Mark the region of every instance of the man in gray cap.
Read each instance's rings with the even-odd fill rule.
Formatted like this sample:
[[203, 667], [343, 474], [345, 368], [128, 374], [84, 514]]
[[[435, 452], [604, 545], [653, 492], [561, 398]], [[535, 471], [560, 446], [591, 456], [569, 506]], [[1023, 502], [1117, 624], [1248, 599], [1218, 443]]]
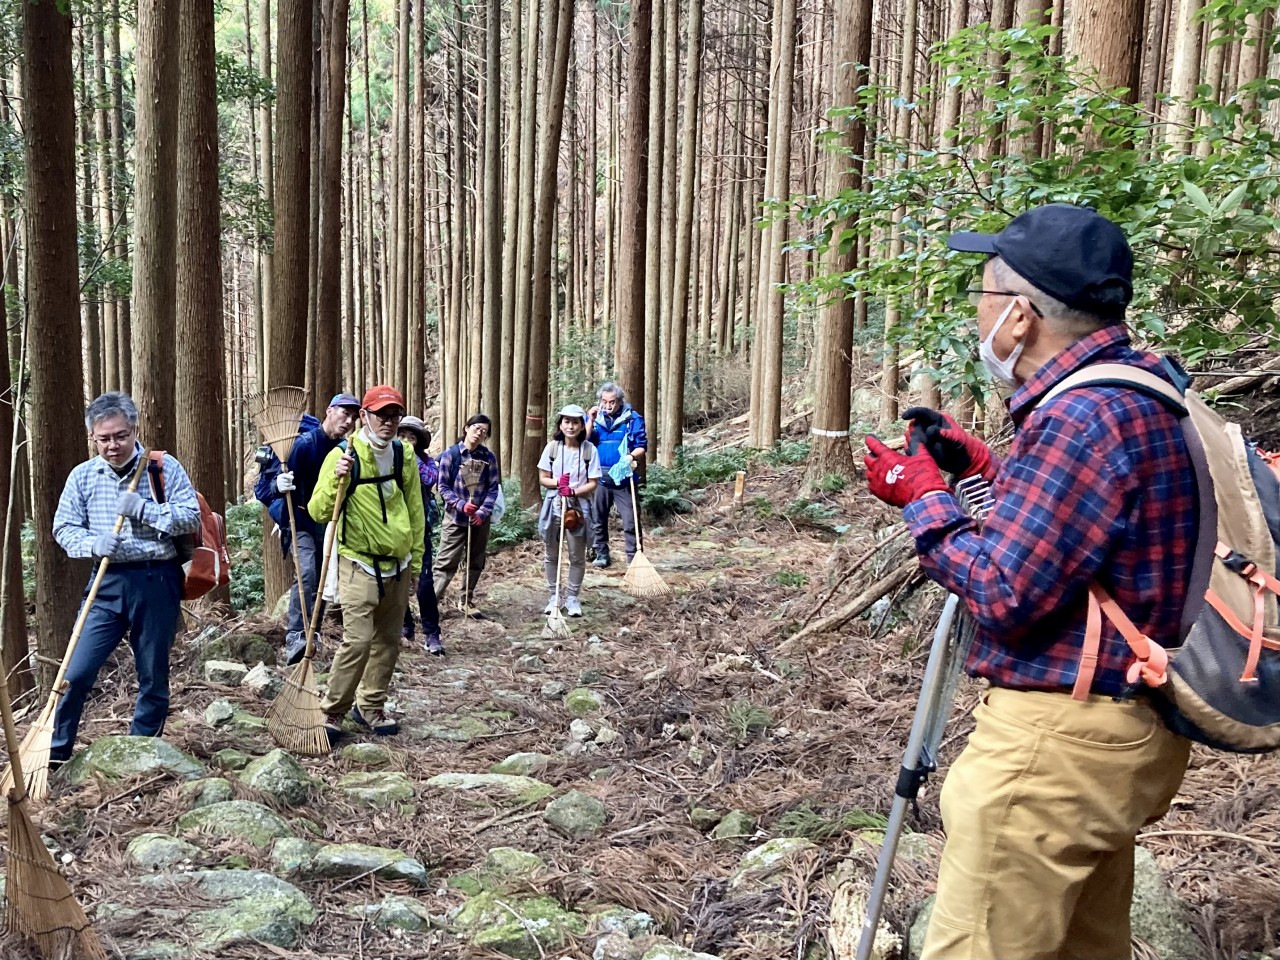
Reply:
[[304, 413], [297, 438], [284, 468], [268, 447], [259, 453], [260, 471], [255, 487], [255, 497], [266, 505], [280, 532], [281, 550], [292, 571], [290, 528], [284, 493], [291, 492], [294, 511], [299, 563], [303, 582], [301, 596], [296, 581], [290, 589], [285, 655], [287, 664], [298, 662], [305, 648], [302, 606], [305, 602], [308, 617], [313, 609], [319, 574], [320, 557], [317, 545], [323, 543], [325, 524], [312, 520], [307, 507], [325, 457], [343, 440], [356, 424], [361, 401], [347, 392], [332, 397], [322, 422]]
[[[923, 960], [1016, 960], [1057, 957], [1103, 960], [1130, 957], [1130, 912], [1136, 833], [1167, 811], [1188, 766], [1189, 742], [1166, 727], [1142, 690], [1164, 682], [1154, 646], [1180, 644], [1185, 601], [1196, 594], [1191, 582], [1199, 519], [1195, 474], [1177, 413], [1158, 398], [1123, 381], [1089, 378], [1090, 365], [1123, 364], [1176, 384], [1180, 373], [1132, 345], [1123, 319], [1132, 295], [1133, 254], [1120, 228], [1092, 210], [1052, 203], [1019, 215], [999, 234], [953, 234], [951, 249], [987, 256], [980, 285], [969, 292], [976, 306], [980, 357], [991, 376], [1013, 390], [1008, 409], [1016, 430], [1009, 453], [1000, 461], [984, 442], [938, 411], [916, 408], [905, 415], [926, 439], [898, 454], [870, 436], [865, 468], [872, 494], [903, 510], [925, 573], [963, 600], [978, 627], [965, 669], [989, 682], [975, 711], [976, 728], [948, 773], [939, 800], [947, 838], [939, 871], [938, 892], [922, 954]], [[942, 470], [959, 479], [980, 475], [992, 482], [993, 509], [981, 525], [963, 512]], [[1143, 636], [1130, 641], [1106, 611], [1117, 606]]]

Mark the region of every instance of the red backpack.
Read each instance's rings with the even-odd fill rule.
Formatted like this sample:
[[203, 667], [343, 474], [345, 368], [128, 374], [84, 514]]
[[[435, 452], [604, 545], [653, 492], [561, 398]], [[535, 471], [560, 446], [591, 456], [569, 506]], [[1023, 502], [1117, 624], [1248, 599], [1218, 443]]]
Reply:
[[[203, 596], [218, 587], [228, 585], [230, 581], [230, 563], [225, 534], [225, 526], [222, 516], [212, 511], [204, 497], [197, 490], [196, 495], [200, 511], [200, 524], [194, 532], [173, 538], [179, 561], [183, 568], [184, 580], [182, 599], [193, 600]], [[148, 469], [153, 499], [158, 503], [166, 502], [163, 474], [164, 451], [150, 451]]]

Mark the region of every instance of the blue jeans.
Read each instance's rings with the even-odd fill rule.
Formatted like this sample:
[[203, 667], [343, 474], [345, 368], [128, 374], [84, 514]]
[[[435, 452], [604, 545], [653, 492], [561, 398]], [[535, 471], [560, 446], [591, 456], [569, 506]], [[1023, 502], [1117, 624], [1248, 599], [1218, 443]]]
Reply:
[[129, 642], [134, 655], [139, 687], [130, 734], [137, 736], [159, 736], [163, 730], [169, 707], [169, 652], [175, 637], [180, 613], [182, 573], [176, 561], [160, 561], [143, 564], [109, 565], [65, 674], [66, 689], [57, 708], [50, 757], [55, 760], [70, 759], [84, 705], [102, 667], [128, 631]]
[[[319, 558], [316, 539], [312, 532], [299, 527], [297, 534], [297, 551], [302, 580], [302, 593], [305, 600], [307, 618], [313, 614], [319, 576]], [[299, 585], [296, 580], [291, 588], [288, 609], [288, 632], [302, 633], [304, 629], [302, 611], [299, 602]], [[292, 553], [287, 551], [285, 558], [288, 565], [292, 569]], [[323, 542], [322, 527], [320, 535]]]
[[[440, 629], [437, 597], [434, 589], [432, 545], [430, 534], [426, 538], [422, 571], [419, 575], [416, 592], [424, 636], [439, 635]], [[404, 624], [405, 629], [412, 632], [414, 628], [412, 609], [406, 609]]]

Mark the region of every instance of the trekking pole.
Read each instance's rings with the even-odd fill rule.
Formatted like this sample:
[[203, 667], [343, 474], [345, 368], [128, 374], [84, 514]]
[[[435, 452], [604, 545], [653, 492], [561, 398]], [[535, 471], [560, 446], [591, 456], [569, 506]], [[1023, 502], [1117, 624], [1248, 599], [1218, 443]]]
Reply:
[[[934, 636], [922, 683], [922, 688], [895, 787], [895, 794], [886, 826], [856, 954], [856, 960], [870, 960], [901, 834], [904, 828], [908, 804], [915, 805], [920, 789], [937, 768], [938, 752], [951, 711], [964, 663], [976, 632], [976, 625], [961, 605], [959, 595], [949, 594], [944, 604]], [[965, 511], [981, 522], [993, 504], [989, 486], [980, 476], [960, 481], [956, 484], [956, 495]]]

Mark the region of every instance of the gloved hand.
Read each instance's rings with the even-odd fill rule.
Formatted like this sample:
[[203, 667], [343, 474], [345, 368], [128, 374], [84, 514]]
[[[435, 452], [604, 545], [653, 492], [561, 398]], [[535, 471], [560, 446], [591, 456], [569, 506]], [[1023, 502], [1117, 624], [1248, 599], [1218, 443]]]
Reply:
[[144, 499], [135, 491], [124, 491], [119, 497], [116, 512], [120, 515], [137, 519], [142, 518]]
[[295, 491], [296, 487], [294, 475], [293, 471], [283, 471], [276, 477], [276, 484], [277, 490], [281, 493], [286, 493]]
[[994, 479], [996, 471], [994, 459], [989, 448], [983, 441], [964, 430], [950, 415], [925, 407], [912, 407], [904, 412], [903, 418], [911, 422], [907, 435], [908, 451], [914, 450], [914, 445], [922, 436], [924, 447], [942, 469], [954, 475], [957, 480], [980, 475], [990, 483]]
[[113, 531], [100, 534], [95, 538], [91, 550], [94, 558], [113, 558], [119, 549], [122, 541], [122, 535]]
[[871, 493], [886, 503], [901, 508], [931, 492], [946, 492], [949, 488], [932, 456], [924, 448], [913, 454], [899, 453], [891, 450], [874, 436], [866, 436], [866, 443], [869, 453], [863, 460]]
[[463, 507], [463, 513], [470, 517], [474, 516], [477, 512], [477, 505], [471, 502], [467, 502]]
[[562, 497], [568, 497], [572, 496], [572, 488], [570, 482], [570, 475], [566, 473], [560, 476], [558, 484], [558, 494]]
[[478, 512], [474, 512], [470, 517], [469, 522], [471, 526], [478, 527], [482, 526], [487, 518]]

